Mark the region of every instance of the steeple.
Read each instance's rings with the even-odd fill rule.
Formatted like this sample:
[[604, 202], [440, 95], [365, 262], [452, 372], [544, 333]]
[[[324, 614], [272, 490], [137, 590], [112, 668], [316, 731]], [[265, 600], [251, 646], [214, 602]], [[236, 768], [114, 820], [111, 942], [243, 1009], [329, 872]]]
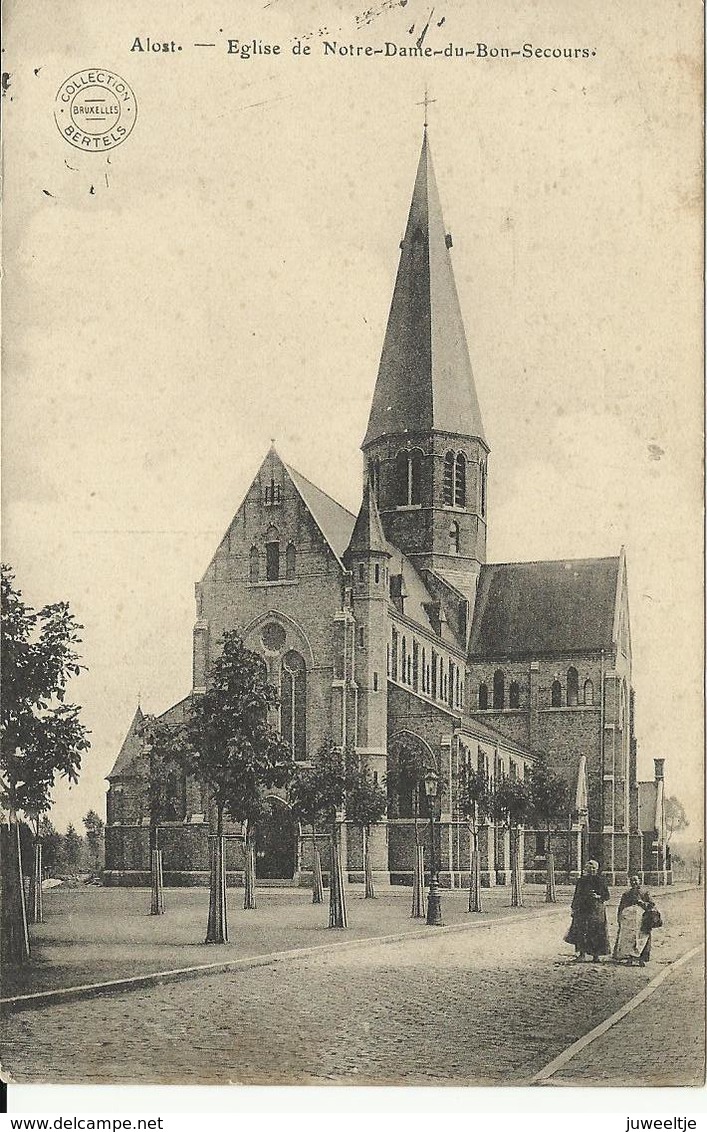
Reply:
[[459, 434], [486, 442], [450, 257], [451, 238], [446, 232], [434, 172], [428, 135], [425, 129], [392, 301], [368, 426], [363, 449], [382, 437], [401, 433], [438, 431]]
[[377, 505], [385, 538], [412, 560], [418, 570], [455, 574], [455, 587], [470, 593], [486, 556], [486, 492], [488, 451], [450, 258], [451, 237], [446, 233], [433, 169], [428, 134], [425, 128], [416, 176], [366, 435], [362, 447], [364, 454], [364, 478]]
[[369, 483], [365, 483], [362, 501], [349, 544], [344, 556], [347, 562], [355, 557], [365, 557], [371, 555], [390, 557], [385, 538], [378, 508]]

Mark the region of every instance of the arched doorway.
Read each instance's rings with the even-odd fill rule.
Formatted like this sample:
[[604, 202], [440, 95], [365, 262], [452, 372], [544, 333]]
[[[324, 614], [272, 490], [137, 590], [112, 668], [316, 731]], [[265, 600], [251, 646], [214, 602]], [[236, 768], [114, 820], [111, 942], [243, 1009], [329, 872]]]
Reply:
[[287, 804], [277, 797], [268, 798], [271, 809], [270, 816], [258, 825], [256, 839], [257, 878], [265, 880], [271, 879], [292, 880], [296, 869], [296, 859], [298, 826], [291, 809]]

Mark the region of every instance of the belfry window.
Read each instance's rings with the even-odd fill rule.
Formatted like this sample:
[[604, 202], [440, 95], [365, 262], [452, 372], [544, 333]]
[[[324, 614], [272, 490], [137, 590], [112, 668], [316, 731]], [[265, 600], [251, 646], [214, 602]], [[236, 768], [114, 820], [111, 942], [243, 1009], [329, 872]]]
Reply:
[[379, 502], [380, 478], [380, 460], [377, 456], [369, 460], [368, 468], [369, 472], [369, 482], [372, 493], [377, 505]]
[[559, 680], [553, 680], [551, 691], [551, 707], [562, 707], [562, 686]]
[[569, 667], [567, 674], [567, 706], [577, 707], [578, 703], [578, 673], [575, 667]]
[[514, 681], [510, 684], [509, 693], [509, 706], [512, 708], [519, 708], [520, 704], [520, 691], [519, 684]]
[[487, 710], [488, 706], [488, 688], [487, 684], [482, 682], [479, 686], [478, 695], [478, 706], [479, 710]]
[[281, 674], [281, 703], [280, 707], [281, 733], [290, 745], [296, 761], [303, 761], [307, 758], [306, 743], [306, 667], [303, 657], [294, 650], [289, 650], [283, 658]]
[[455, 470], [454, 501], [456, 507], [462, 508], [466, 506], [466, 459], [464, 453], [460, 452], [456, 455]]
[[493, 705], [494, 709], [503, 709], [505, 706], [505, 684], [504, 675], [501, 670], [497, 670], [494, 674], [493, 683]]
[[445, 506], [453, 506], [454, 502], [454, 486], [455, 464], [455, 453], [450, 451], [446, 453], [444, 464], [443, 491], [443, 501]]
[[396, 458], [395, 467], [396, 494], [397, 506], [403, 506], [420, 505], [422, 501], [422, 473], [423, 453], [416, 448], [409, 452], [399, 452]]

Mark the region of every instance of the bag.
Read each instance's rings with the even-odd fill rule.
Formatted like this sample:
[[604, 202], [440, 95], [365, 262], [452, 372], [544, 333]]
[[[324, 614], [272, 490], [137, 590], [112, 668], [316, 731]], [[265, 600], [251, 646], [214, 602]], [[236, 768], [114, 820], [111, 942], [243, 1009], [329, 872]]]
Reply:
[[643, 925], [644, 929], [649, 931], [655, 928], [663, 926], [663, 923], [661, 915], [658, 909], [654, 907], [646, 909], [643, 918]]

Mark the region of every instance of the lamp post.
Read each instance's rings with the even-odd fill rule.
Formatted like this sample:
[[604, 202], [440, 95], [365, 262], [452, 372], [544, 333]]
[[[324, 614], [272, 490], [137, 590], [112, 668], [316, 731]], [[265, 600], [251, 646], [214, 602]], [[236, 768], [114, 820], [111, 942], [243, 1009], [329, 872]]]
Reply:
[[435, 838], [435, 812], [439, 783], [439, 776], [433, 771], [428, 771], [423, 778], [423, 784], [428, 804], [430, 823], [431, 856], [430, 861], [430, 881], [428, 899], [427, 917], [426, 921], [429, 926], [439, 926], [443, 924], [441, 912], [441, 900], [438, 885], [438, 868]]

